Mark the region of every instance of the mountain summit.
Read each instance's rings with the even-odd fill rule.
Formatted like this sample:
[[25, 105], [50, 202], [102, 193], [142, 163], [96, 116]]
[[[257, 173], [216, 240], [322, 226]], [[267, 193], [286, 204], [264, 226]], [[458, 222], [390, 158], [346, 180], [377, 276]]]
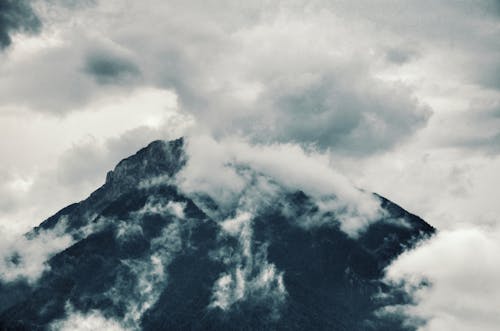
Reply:
[[[38, 268], [24, 268], [31, 273], [0, 280], [0, 330], [7, 330], [105, 330], [412, 330], [399, 318], [383, 309], [387, 306], [406, 303], [406, 297], [390, 284], [384, 282], [384, 268], [406, 249], [434, 233], [433, 227], [385, 198], [360, 191], [360, 195], [376, 204], [376, 210], [367, 216], [350, 202], [344, 203], [342, 194], [315, 195], [294, 185], [287, 185], [284, 175], [279, 180], [249, 163], [232, 160], [223, 164], [231, 171], [231, 176], [217, 174], [212, 163], [192, 165], [196, 160], [187, 152], [185, 139], [155, 141], [121, 162], [107, 174], [106, 182], [85, 200], [68, 206], [43, 222], [25, 236], [25, 241], [52, 247]], [[8, 258], [13, 269], [29, 266], [30, 257], [14, 251]], [[188, 182], [196, 169], [203, 169], [202, 180]], [[206, 189], [208, 184], [230, 181], [230, 185]], [[351, 224], [360, 224], [354, 232]]]

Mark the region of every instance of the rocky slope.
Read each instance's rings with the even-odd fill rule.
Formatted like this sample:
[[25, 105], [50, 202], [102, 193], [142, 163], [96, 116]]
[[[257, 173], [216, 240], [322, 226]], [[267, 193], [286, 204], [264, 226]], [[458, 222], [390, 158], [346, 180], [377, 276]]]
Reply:
[[[50, 255], [44, 271], [36, 281], [28, 283], [20, 277], [17, 281], [0, 283], [0, 330], [55, 330], [88, 325], [105, 325], [108, 329], [156, 330], [409, 330], [397, 316], [381, 313], [383, 307], [404, 302], [407, 298], [382, 280], [384, 268], [405, 249], [433, 233], [434, 229], [421, 219], [386, 199], [375, 196], [383, 213], [355, 237], [342, 231], [335, 212], [322, 210], [315, 199], [302, 190], [287, 190], [280, 187], [269, 197], [263, 192], [258, 205], [250, 211], [235, 210], [220, 217], [222, 208], [209, 195], [184, 193], [178, 186], [174, 177], [189, 161], [185, 154], [183, 138], [168, 142], [156, 141], [121, 162], [107, 176], [105, 184], [84, 201], [67, 206], [26, 235], [28, 240], [34, 240], [47, 233], [69, 236], [71, 240], [67, 247]], [[314, 226], [304, 226], [304, 221], [322, 219]], [[12, 257], [12, 263], [24, 263]]]

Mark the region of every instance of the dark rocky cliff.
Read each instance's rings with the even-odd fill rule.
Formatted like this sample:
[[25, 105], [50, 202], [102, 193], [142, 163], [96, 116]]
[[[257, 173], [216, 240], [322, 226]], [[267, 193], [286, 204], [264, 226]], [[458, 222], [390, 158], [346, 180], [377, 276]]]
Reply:
[[[384, 268], [405, 249], [433, 233], [434, 229], [421, 219], [382, 197], [378, 197], [385, 214], [354, 239], [341, 230], [331, 215], [332, 223], [310, 228], [298, 227], [295, 219], [320, 213], [313, 199], [302, 191], [282, 192], [273, 203], [260, 208], [248, 221], [237, 215], [229, 230], [223, 232], [221, 222], [208, 216], [206, 207], [181, 192], [172, 179], [186, 163], [182, 138], [171, 142], [156, 141], [120, 163], [107, 176], [106, 183], [85, 200], [67, 207], [45, 221], [28, 235], [34, 238], [41, 232], [53, 230], [63, 221], [65, 231], [74, 239], [70, 246], [50, 258], [47, 263], [50, 267], [35, 284], [25, 286], [21, 280], [13, 284], [0, 284], [0, 294], [10, 299], [1, 301], [0, 330], [47, 330], [74, 312], [85, 314], [97, 311], [105, 318], [116, 321], [125, 329], [168, 330], [406, 330], [401, 320], [393, 316], [377, 314], [378, 310], [388, 304], [404, 303], [406, 299], [382, 280]], [[216, 203], [205, 196], [205, 200], [217, 209]], [[154, 183], [147, 183], [151, 178], [162, 179]]]

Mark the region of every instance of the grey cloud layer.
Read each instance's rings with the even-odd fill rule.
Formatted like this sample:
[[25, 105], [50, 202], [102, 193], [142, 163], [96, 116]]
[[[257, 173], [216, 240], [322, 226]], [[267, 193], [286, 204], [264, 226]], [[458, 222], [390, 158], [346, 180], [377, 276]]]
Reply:
[[12, 42], [11, 34], [18, 32], [23, 32], [34, 33], [39, 31], [41, 27], [41, 22], [32, 8], [29, 0], [0, 0], [0, 49], [3, 49], [9, 46]]
[[[359, 154], [387, 149], [404, 140], [425, 124], [431, 112], [429, 108], [416, 99], [411, 90], [402, 83], [388, 83], [374, 77], [371, 58], [363, 47], [380, 47], [366, 36], [367, 26], [358, 24], [346, 29], [347, 19], [330, 8], [323, 14], [318, 5], [278, 5], [265, 8], [258, 5], [231, 5], [220, 13], [216, 4], [206, 6], [174, 2], [167, 3], [158, 2], [154, 12], [137, 5], [126, 8], [118, 3], [110, 4], [114, 14], [96, 15], [104, 5], [80, 11], [80, 27], [70, 30], [68, 25], [61, 23], [62, 43], [39, 52], [26, 63], [21, 60], [5, 68], [0, 84], [4, 89], [5, 102], [13, 102], [22, 98], [27, 106], [36, 110], [62, 114], [80, 108], [90, 100], [106, 93], [123, 93], [137, 83], [174, 89], [184, 110], [196, 116], [200, 125], [206, 127], [217, 135], [244, 134], [261, 141], [294, 141]], [[344, 34], [352, 32], [354, 38], [362, 40], [361, 48], [353, 47]], [[42, 79], [50, 79], [50, 84], [40, 84]], [[310, 23], [316, 20], [320, 22], [316, 27]], [[85, 29], [95, 23], [96, 29]]]
[[[367, 1], [349, 5], [339, 2], [281, 3], [225, 4], [224, 10], [220, 10], [218, 2], [206, 4], [171, 1], [145, 7], [138, 4], [125, 4], [120, 2], [87, 4], [76, 11], [62, 11], [51, 28], [60, 30], [61, 42], [38, 52], [27, 62], [20, 60], [2, 68], [3, 74], [0, 80], [4, 103], [13, 103], [23, 98], [25, 105], [35, 110], [61, 114], [81, 108], [91, 100], [111, 93], [126, 93], [137, 85], [151, 85], [175, 90], [183, 110], [195, 115], [199, 124], [217, 135], [242, 134], [259, 141], [288, 141], [311, 144], [349, 154], [364, 155], [389, 149], [405, 141], [426, 124], [433, 111], [416, 96], [413, 87], [401, 81], [388, 81], [379, 77], [378, 72], [386, 67], [407, 65], [433, 56], [446, 57], [454, 51], [449, 65], [462, 65], [465, 77], [473, 83], [482, 84], [498, 67], [498, 53], [500, 49], [495, 34], [499, 29], [494, 1], [479, 1], [476, 5], [444, 3], [394, 3], [390, 1], [375, 5]], [[424, 13], [417, 21], [414, 12]], [[78, 19], [71, 20], [69, 16], [77, 14]], [[472, 62], [481, 64], [481, 71]], [[424, 11], [430, 6], [434, 13]], [[381, 15], [382, 11], [395, 15]], [[467, 20], [462, 19], [467, 11]]]
[[125, 83], [133, 80], [141, 74], [137, 66], [130, 60], [102, 52], [93, 52], [86, 57], [85, 64], [85, 72], [90, 75], [93, 76], [97, 83], [102, 84], [116, 84]]
[[[214, 2], [206, 5], [173, 1], [146, 7], [121, 2], [88, 4], [76, 11], [61, 11], [54, 28], [62, 31], [62, 44], [37, 53], [28, 63], [19, 62], [3, 72], [4, 102], [8, 102], [10, 96], [26, 99], [26, 104], [34, 109], [60, 113], [79, 108], [89, 100], [102, 93], [102, 85], [129, 85], [143, 75], [142, 83], [175, 89], [185, 110], [196, 114], [202, 122], [219, 134], [229, 131], [255, 135], [266, 134], [273, 139], [315, 142], [322, 146], [345, 146], [346, 151], [361, 148], [361, 152], [389, 148], [425, 124], [430, 112], [413, 96], [412, 90], [400, 82], [392, 84], [375, 78], [378, 64], [385, 61], [399, 65], [408, 63], [437, 51], [450, 54], [452, 59], [463, 67], [462, 72], [473, 82], [494, 86], [500, 46], [495, 34], [499, 29], [497, 4], [493, 1], [478, 1], [473, 4], [411, 2], [399, 3], [388, 1], [378, 4], [362, 1], [348, 6], [342, 2], [326, 3], [321, 1], [286, 3], [226, 4], [224, 11], [219, 8], [223, 3]], [[127, 56], [95, 49], [96, 40], [129, 54]], [[34, 87], [50, 77], [51, 84], [44, 84], [41, 91]], [[223, 115], [227, 118], [225, 126], [215, 119]], [[310, 129], [318, 123], [322, 125], [319, 130]], [[59, 3], [50, 1], [49, 9]], [[105, 92], [118, 93], [117, 88]], [[424, 10], [433, 7], [432, 14]], [[34, 72], [36, 79], [30, 83]], [[289, 101], [297, 101], [292, 107]]]

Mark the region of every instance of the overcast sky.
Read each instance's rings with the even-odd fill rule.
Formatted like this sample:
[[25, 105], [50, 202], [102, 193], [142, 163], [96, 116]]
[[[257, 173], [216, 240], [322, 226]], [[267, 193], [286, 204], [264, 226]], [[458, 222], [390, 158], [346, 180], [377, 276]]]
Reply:
[[402, 257], [387, 274], [395, 280], [421, 273], [435, 281], [433, 290], [417, 293], [421, 303], [406, 313], [429, 320], [425, 330], [494, 330], [500, 323], [493, 303], [500, 305], [500, 225], [500, 3], [494, 0], [392, 1], [203, 1], [61, 0], [19, 1], [0, 0], [0, 228], [5, 233], [24, 231], [71, 202], [81, 200], [103, 183], [106, 174], [117, 162], [153, 140], [205, 133], [217, 138], [239, 136], [257, 144], [288, 142], [315, 148], [329, 157], [332, 165], [358, 187], [380, 193], [430, 222], [441, 233], [423, 248]]

